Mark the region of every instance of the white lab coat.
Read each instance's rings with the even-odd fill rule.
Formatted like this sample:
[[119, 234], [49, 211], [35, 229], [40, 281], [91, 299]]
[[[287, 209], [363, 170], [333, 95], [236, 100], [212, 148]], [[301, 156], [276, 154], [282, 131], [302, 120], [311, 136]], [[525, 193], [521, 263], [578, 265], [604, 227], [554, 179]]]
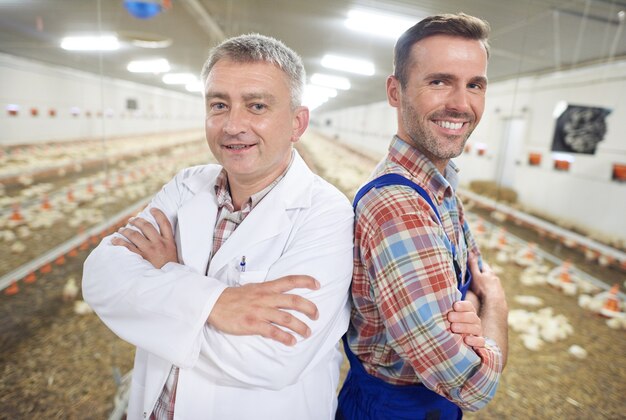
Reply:
[[[338, 190], [311, 172], [294, 150], [294, 160], [286, 175], [253, 210], [213, 257], [206, 273], [217, 210], [214, 182], [221, 168], [217, 164], [184, 169], [159, 192], [140, 216], [155, 223], [148, 210], [151, 206], [163, 210], [174, 227], [180, 263], [168, 263], [161, 270], [122, 247], [110, 245], [110, 237], [105, 238], [84, 263], [83, 296], [106, 325], [123, 339], [137, 346], [129, 407], [129, 420], [149, 416], [173, 364], [180, 367], [175, 412], [175, 419], [308, 419], [317, 420], [334, 418], [341, 355], [336, 345], [349, 323], [348, 292], [352, 274], [353, 214], [349, 202]], [[310, 326], [313, 335], [291, 347], [257, 336], [235, 336], [221, 333], [205, 323], [222, 290], [229, 286], [275, 279], [290, 274], [310, 274], [322, 284], [320, 290], [297, 289], [292, 292], [314, 301], [319, 310], [319, 319], [313, 322], [301, 314], [293, 313]], [[239, 266], [242, 256], [246, 256], [246, 271], [240, 273]]]

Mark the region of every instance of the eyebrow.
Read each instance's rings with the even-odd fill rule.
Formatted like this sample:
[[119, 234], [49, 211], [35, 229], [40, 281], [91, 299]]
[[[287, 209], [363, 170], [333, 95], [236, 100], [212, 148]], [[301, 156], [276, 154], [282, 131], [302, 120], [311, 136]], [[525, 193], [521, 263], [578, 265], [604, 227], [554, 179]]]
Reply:
[[477, 76], [473, 78], [472, 77], [472, 82], [475, 83], [479, 83], [485, 85], [489, 84], [488, 83], [488, 81], [487, 77], [481, 76]]
[[229, 95], [220, 92], [216, 92], [208, 91], [210, 92], [206, 92], [205, 99], [206, 100], [215, 99], [215, 98], [219, 99], [223, 99], [225, 100], [229, 98]]
[[[273, 94], [266, 92], [254, 92], [250, 93], [242, 94], [242, 99], [246, 102], [256, 100], [263, 100], [272, 105], [277, 102], [277, 98]], [[205, 97], [205, 100], [217, 99], [221, 99], [226, 100], [230, 99], [230, 95], [222, 92], [216, 91], [208, 91]]]
[[277, 100], [275, 96], [272, 94], [268, 92], [253, 92], [255, 93], [250, 93], [242, 95], [242, 97], [245, 101], [258, 100], [260, 99], [265, 101], [269, 104], [275, 104]]
[[[447, 80], [455, 80], [459, 78], [454, 75], [449, 73], [433, 73], [426, 75], [425, 79], [430, 80], [440, 79]], [[486, 85], [488, 84], [488, 79], [483, 76], [476, 76], [471, 79], [471, 83], [480, 83]]]

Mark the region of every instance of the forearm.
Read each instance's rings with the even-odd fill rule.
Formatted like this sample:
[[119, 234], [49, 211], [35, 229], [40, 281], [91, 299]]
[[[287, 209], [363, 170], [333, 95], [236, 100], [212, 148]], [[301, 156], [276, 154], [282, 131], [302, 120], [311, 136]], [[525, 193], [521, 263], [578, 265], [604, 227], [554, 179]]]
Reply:
[[121, 247], [110, 245], [110, 238], [105, 238], [85, 262], [83, 278], [83, 295], [101, 319], [113, 332], [126, 341], [180, 366], [187, 366], [194, 363], [199, 353], [203, 327], [211, 307], [225, 286], [216, 280], [208, 278], [178, 264], [168, 264], [162, 269], [156, 269], [140, 257]]
[[500, 349], [502, 356], [502, 368], [506, 365], [508, 354], [508, 324], [507, 320], [508, 314], [508, 308], [506, 300], [504, 298], [491, 301], [485, 298], [481, 303], [481, 309], [479, 314], [482, 322], [484, 336], [493, 339]]
[[226, 386], [257, 387], [268, 389], [279, 389], [296, 382], [309, 370], [334, 354], [338, 342], [348, 326], [350, 310], [348, 302], [348, 289], [351, 278], [351, 246], [340, 249], [331, 245], [319, 249], [324, 251], [316, 255], [309, 252], [304, 255], [291, 254], [277, 262], [274, 268], [269, 270], [267, 278], [271, 279], [289, 274], [302, 273], [317, 279], [322, 286], [317, 290], [295, 289], [288, 293], [300, 296], [312, 302], [318, 308], [319, 318], [314, 321], [295, 311], [288, 311], [291, 315], [301, 320], [310, 328], [311, 334], [306, 339], [296, 335], [297, 343], [292, 347], [258, 335], [236, 335], [226, 334], [209, 325], [205, 327], [202, 352], [197, 368], [212, 378], [215, 383]]
[[267, 270], [261, 278], [247, 278], [249, 282], [259, 283], [291, 275], [307, 275], [319, 281], [320, 289], [297, 288], [287, 292], [309, 300], [317, 307], [319, 316], [314, 322], [301, 312], [289, 311], [291, 315], [303, 322], [310, 328], [310, 337], [304, 338], [296, 335], [297, 343], [291, 346], [257, 335], [238, 336], [224, 333], [211, 326], [206, 326], [203, 348], [197, 368], [201, 370], [217, 384], [242, 387], [256, 387], [268, 389], [279, 389], [296, 382], [310, 370], [329, 362], [328, 358], [337, 354], [336, 345], [347, 329], [349, 318], [348, 292], [352, 276], [352, 226], [353, 214], [346, 200], [338, 204], [324, 206], [327, 212], [310, 214], [307, 222], [302, 223], [296, 234], [284, 232], [290, 239], [280, 256], [274, 261], [263, 260], [271, 266], [256, 268], [261, 271]]
[[349, 320], [349, 305], [344, 305], [339, 311], [329, 314], [331, 319], [324, 319], [322, 328], [316, 325], [311, 325], [316, 331], [309, 337], [292, 346], [287, 346], [260, 336], [238, 336], [221, 333], [208, 325], [205, 326], [204, 337], [199, 360], [194, 367], [210, 377], [213, 383], [224, 386], [278, 390], [298, 382], [306, 373], [319, 368], [320, 364], [328, 365], [334, 358], [338, 341], [347, 328]]

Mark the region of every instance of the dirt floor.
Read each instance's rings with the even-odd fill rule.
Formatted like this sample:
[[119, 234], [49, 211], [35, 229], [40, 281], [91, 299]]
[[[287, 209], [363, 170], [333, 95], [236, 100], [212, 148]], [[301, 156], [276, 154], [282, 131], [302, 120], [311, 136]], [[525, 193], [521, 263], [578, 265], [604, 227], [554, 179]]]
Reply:
[[[20, 283], [20, 292], [13, 296], [0, 295], [0, 419], [106, 419], [112, 410], [117, 377], [131, 369], [134, 349], [113, 335], [94, 314], [78, 315], [73, 312], [73, 302], [63, 302], [61, 295], [63, 286], [69, 277], [81, 278], [82, 263], [89, 251], [83, 251], [60, 266], [54, 265], [51, 273], [39, 276], [33, 284]], [[565, 340], [547, 344], [539, 351], [529, 351], [523, 346], [517, 333], [509, 332], [509, 360], [496, 397], [484, 410], [475, 414], [467, 414], [466, 418], [489, 419], [513, 419], [522, 418], [545, 419], [622, 419], [626, 410], [626, 331], [608, 329], [605, 319], [579, 308], [575, 297], [568, 297], [547, 286], [523, 286], [518, 280], [521, 268], [511, 265], [502, 266], [504, 272], [501, 277], [507, 292], [510, 309], [525, 308], [512, 299], [518, 294], [538, 296], [558, 314], [563, 314], [574, 328], [574, 333]], [[342, 148], [323, 138], [309, 134], [303, 141], [300, 149], [317, 171], [351, 197], [358, 186], [367, 177], [374, 165], [374, 160]], [[577, 359], [566, 352], [573, 343], [582, 346], [590, 354], [584, 359]], [[608, 282], [624, 282], [624, 274], [608, 272], [603, 278]], [[484, 250], [487, 261], [494, 261], [494, 256]], [[544, 238], [543, 246], [555, 248], [554, 244], [547, 243]], [[580, 255], [576, 262], [585, 260]]]

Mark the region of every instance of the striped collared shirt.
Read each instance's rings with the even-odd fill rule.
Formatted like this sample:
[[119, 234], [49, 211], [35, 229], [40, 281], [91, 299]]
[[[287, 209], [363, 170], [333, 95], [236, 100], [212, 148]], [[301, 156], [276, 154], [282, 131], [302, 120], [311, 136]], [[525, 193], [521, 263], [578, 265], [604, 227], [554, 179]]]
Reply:
[[[213, 246], [211, 254], [211, 259], [219, 249], [253, 209], [280, 181], [285, 175], [293, 161], [293, 152], [292, 157], [286, 170], [269, 185], [261, 191], [254, 194], [243, 204], [240, 210], [235, 211], [230, 191], [227, 174], [224, 168], [217, 176], [214, 187], [218, 205], [218, 209], [213, 238]], [[172, 366], [168, 377], [151, 415], [149, 420], [173, 420], [179, 371], [178, 366]]]
[[487, 339], [486, 348], [474, 349], [464, 344], [461, 335], [451, 333], [446, 316], [455, 301], [460, 300], [453, 260], [450, 239], [457, 249], [457, 262], [465, 275], [468, 251], [479, 252], [463, 214], [463, 207], [454, 193], [458, 182], [456, 164], [449, 162], [444, 177], [430, 161], [416, 149], [396, 136], [390, 146], [388, 155], [375, 169], [373, 178], [386, 173], [399, 173], [428, 191], [441, 216], [443, 231], [431, 207], [410, 187], [394, 186], [370, 190], [361, 200], [356, 208], [354, 270], [352, 287], [353, 307], [348, 339], [352, 350], [362, 362], [367, 372], [389, 383], [397, 385], [412, 385], [420, 383], [451, 400], [464, 409], [474, 410], [483, 406], [494, 396], [503, 366], [501, 351], [493, 340]]

